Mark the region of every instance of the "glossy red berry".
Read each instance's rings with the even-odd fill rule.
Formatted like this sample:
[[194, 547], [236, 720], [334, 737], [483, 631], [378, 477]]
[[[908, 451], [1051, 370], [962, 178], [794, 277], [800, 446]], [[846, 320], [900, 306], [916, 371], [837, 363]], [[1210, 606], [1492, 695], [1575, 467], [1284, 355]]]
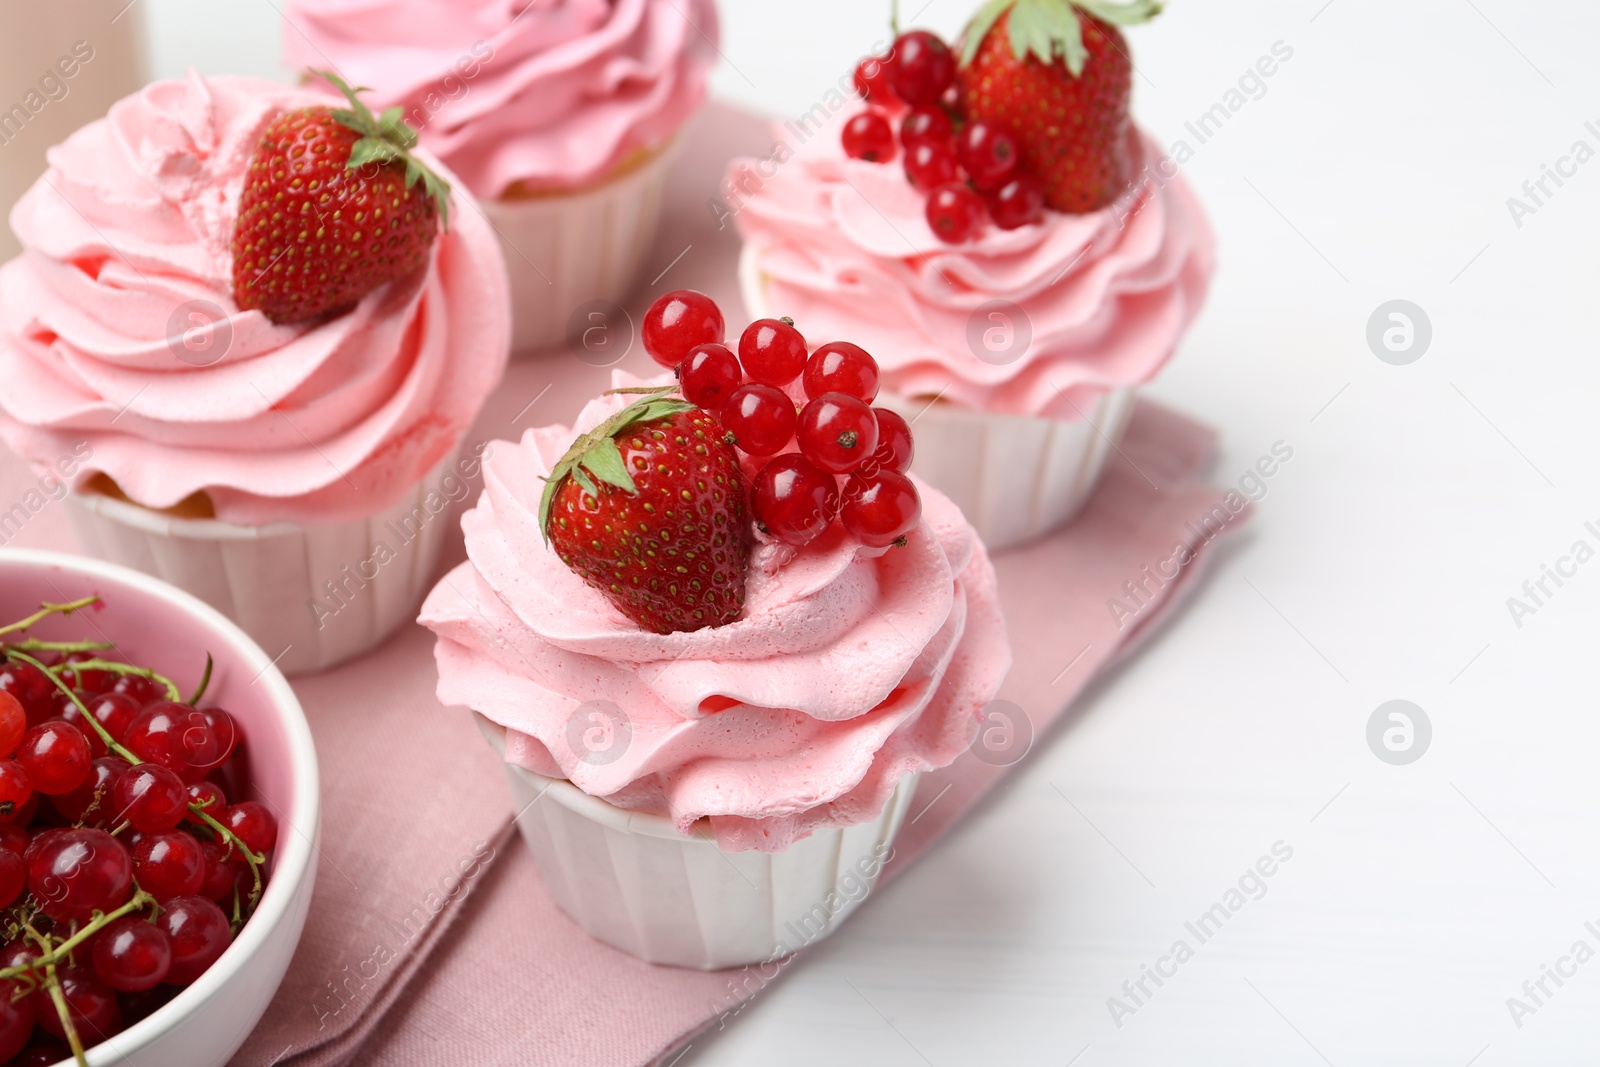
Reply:
[[852, 475], [844, 489], [840, 518], [847, 531], [865, 546], [878, 548], [890, 546], [915, 528], [921, 516], [920, 499], [913, 483], [904, 474], [883, 470], [872, 476]]
[[[222, 788], [209, 780], [187, 785], [187, 800], [189, 805], [199, 805], [205, 813], [220, 822], [225, 814], [227, 803]], [[205, 821], [192, 811], [185, 813], [185, 820], [196, 825], [205, 825]]]
[[[84, 672], [72, 667], [60, 671], [59, 677], [67, 686], [85, 694], [97, 695], [109, 691], [117, 680], [116, 673], [102, 669], [92, 669]], [[69, 664], [82, 663], [99, 658], [98, 653], [86, 652], [73, 652], [66, 656], [62, 662]]]
[[20, 855], [8, 849], [0, 848], [0, 908], [10, 907], [20, 897], [27, 886], [27, 870], [25, 862]]
[[145, 833], [168, 830], [178, 825], [188, 813], [189, 793], [186, 785], [176, 772], [158, 764], [147, 763], [128, 768], [112, 786], [110, 805], [115, 822], [127, 821], [137, 830]]
[[26, 1046], [34, 1028], [34, 1017], [30, 1000], [22, 991], [22, 987], [14, 980], [0, 980], [0, 1063], [8, 1063]]
[[19, 662], [7, 662], [0, 665], [0, 691], [8, 692], [20, 703], [30, 724], [45, 721], [52, 713], [52, 697], [57, 690], [53, 682], [41, 671], [30, 664]]
[[896, 156], [895, 138], [890, 122], [883, 114], [875, 110], [869, 110], [850, 118], [841, 133], [841, 142], [846, 155], [851, 158], [879, 164], [891, 162]]
[[801, 413], [797, 424], [796, 437], [801, 453], [822, 471], [839, 474], [858, 469], [877, 448], [877, 421], [871, 409], [864, 401], [843, 393], [833, 392], [824, 394], [809, 402]]
[[788, 453], [772, 459], [756, 476], [751, 485], [751, 505], [754, 516], [770, 534], [786, 544], [799, 547], [810, 543], [830, 526], [837, 509], [838, 492], [834, 476], [821, 470], [799, 453]]
[[62, 817], [73, 823], [81, 822], [101, 828], [115, 825], [116, 808], [113, 794], [118, 781], [131, 770], [130, 765], [120, 757], [102, 756], [91, 761], [90, 773], [78, 787], [66, 793], [51, 797], [51, 804]]
[[977, 189], [983, 192], [998, 189], [1016, 173], [1019, 162], [1019, 151], [1015, 139], [1003, 128], [980, 120], [971, 123], [963, 129], [956, 142], [958, 160]]
[[1043, 188], [1039, 181], [1030, 175], [1019, 174], [988, 195], [986, 199], [990, 215], [998, 227], [1005, 230], [1012, 230], [1042, 221], [1045, 213], [1045, 196]]
[[704, 294], [691, 290], [678, 290], [657, 299], [646, 312], [642, 325], [641, 336], [646, 351], [657, 363], [670, 369], [676, 367], [695, 346], [724, 341], [725, 331], [723, 315], [715, 302]]
[[[28, 1046], [9, 1063], [6, 1067], [54, 1067], [58, 1064], [72, 1059], [72, 1054], [64, 1044], [52, 1038], [42, 1036], [35, 1030], [35, 1036]], [[25, 1001], [30, 1007], [29, 1014], [32, 1018], [31, 1002]]]
[[52, 796], [69, 792], [83, 783], [89, 773], [92, 756], [88, 742], [77, 728], [56, 719], [31, 728], [24, 737], [16, 753], [16, 760], [27, 772], [35, 791]]
[[963, 244], [980, 234], [984, 221], [985, 206], [981, 197], [964, 184], [950, 183], [935, 190], [928, 200], [926, 210], [927, 221], [937, 237], [948, 244]]
[[900, 135], [901, 144], [909, 149], [919, 144], [933, 144], [951, 148], [954, 129], [952, 120], [943, 107], [933, 104], [913, 108], [902, 121]]
[[236, 891], [241, 900], [254, 884], [248, 864], [236, 850], [230, 851], [228, 846], [215, 841], [202, 841], [201, 845], [206, 864], [203, 884], [198, 895], [231, 907]]
[[160, 901], [199, 893], [205, 881], [207, 862], [199, 841], [189, 833], [176, 830], [145, 834], [131, 849], [134, 877], [140, 887]]
[[128, 993], [145, 991], [162, 983], [168, 974], [172, 958], [171, 944], [166, 935], [157, 925], [130, 914], [114, 921], [95, 937], [92, 961], [95, 973], [105, 984], [120, 992]]
[[219, 737], [214, 725], [215, 720], [204, 711], [172, 701], [159, 701], [146, 706], [129, 726], [123, 742], [127, 748], [142, 759], [162, 765], [176, 773], [187, 782], [201, 781], [227, 758], [228, 738]]
[[158, 925], [170, 940], [172, 959], [166, 982], [176, 985], [190, 985], [222, 955], [230, 943], [231, 935], [227, 919], [214, 902], [197, 896], [172, 899], [158, 920]]
[[937, 103], [954, 80], [956, 71], [955, 59], [948, 46], [934, 34], [924, 31], [912, 31], [899, 36], [894, 45], [894, 61], [890, 80], [897, 95], [911, 106]]
[[266, 806], [254, 801], [244, 801], [230, 807], [219, 820], [252, 851], [260, 855], [271, 851], [276, 845], [278, 830], [276, 818]]
[[20, 856], [24, 856], [32, 839], [32, 835], [27, 828], [8, 823], [0, 823], [0, 849], [5, 849], [13, 852]]
[[907, 179], [918, 191], [929, 192], [946, 185], [959, 182], [960, 176], [958, 163], [953, 150], [948, 144], [922, 143], [907, 149], [905, 164]]
[[742, 382], [743, 374], [738, 358], [724, 345], [716, 343], [696, 346], [677, 367], [682, 393], [687, 401], [709, 411], [716, 411]]
[[750, 324], [741, 335], [739, 346], [739, 358], [750, 381], [778, 387], [786, 386], [801, 374], [807, 359], [807, 345], [803, 336], [791, 323], [776, 319], [761, 319]]
[[[142, 706], [127, 694], [108, 692], [103, 694], [84, 696], [84, 702], [93, 717], [113, 740], [120, 743], [132, 722], [140, 713]], [[78, 728], [88, 739], [96, 757], [106, 755], [106, 748], [97, 731], [87, 722], [75, 703], [68, 701], [60, 708], [60, 718]]]
[[883, 106], [893, 106], [899, 102], [895, 95], [891, 82], [891, 62], [889, 57], [868, 56], [857, 65], [854, 76], [854, 82], [857, 93], [865, 100]]
[[9, 757], [14, 753], [28, 727], [26, 712], [21, 702], [10, 692], [0, 689], [0, 757]]
[[734, 437], [738, 448], [751, 456], [766, 456], [775, 454], [787, 446], [794, 437], [796, 414], [793, 402], [779, 389], [770, 385], [753, 383], [742, 386], [734, 392], [721, 411], [721, 423]]
[[110, 911], [128, 899], [132, 885], [132, 866], [128, 851], [118, 839], [100, 830], [83, 828], [47, 831], [34, 840], [26, 857], [29, 889], [46, 914], [61, 921], [85, 921], [96, 911]]
[[913, 438], [909, 425], [905, 419], [893, 411], [883, 408], [873, 408], [878, 427], [878, 446], [868, 464], [863, 467], [863, 474], [870, 474], [884, 469], [904, 474], [910, 470], [914, 456]]
[[814, 399], [827, 392], [837, 392], [852, 396], [869, 403], [877, 396], [880, 374], [878, 365], [871, 355], [859, 346], [848, 342], [833, 342], [819, 347], [807, 360], [803, 374], [803, 385], [807, 399]]
[[165, 698], [168, 694], [166, 688], [158, 682], [140, 675], [122, 674], [112, 686], [110, 691], [127, 695], [133, 699], [142, 707], [147, 704]]
[[11, 819], [19, 813], [35, 793], [31, 778], [22, 764], [14, 759], [0, 760], [0, 818]]
[[[79, 1039], [86, 1046], [101, 1043], [121, 1030], [121, 1014], [116, 992], [104, 982], [88, 967], [62, 968], [58, 966], [57, 975], [68, 1011], [68, 1016]], [[36, 1023], [44, 1030], [60, 1038], [65, 1033], [61, 1018], [52, 998], [45, 996], [34, 1001]]]

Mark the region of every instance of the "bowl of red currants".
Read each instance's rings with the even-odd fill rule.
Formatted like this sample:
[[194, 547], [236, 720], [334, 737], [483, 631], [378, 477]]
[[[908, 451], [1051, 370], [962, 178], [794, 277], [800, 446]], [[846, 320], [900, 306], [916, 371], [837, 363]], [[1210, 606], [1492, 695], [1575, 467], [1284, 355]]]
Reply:
[[212, 607], [156, 579], [115, 565], [61, 554], [4, 550], [0, 552], [0, 1067], [42, 1067], [49, 1064], [223, 1067], [259, 1020], [282, 980], [305, 925], [313, 885], [319, 821], [318, 769], [310, 730], [292, 689], [264, 651]]

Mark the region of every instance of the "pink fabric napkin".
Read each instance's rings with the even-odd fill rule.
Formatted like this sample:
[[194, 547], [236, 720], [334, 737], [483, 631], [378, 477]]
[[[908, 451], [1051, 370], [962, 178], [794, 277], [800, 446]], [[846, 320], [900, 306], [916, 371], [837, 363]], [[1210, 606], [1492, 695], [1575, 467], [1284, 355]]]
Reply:
[[[497, 760], [462, 709], [443, 709], [436, 699], [430, 634], [410, 626], [376, 653], [332, 672], [295, 681], [319, 748], [325, 788], [320, 866], [311, 917], [291, 970], [266, 1016], [233, 1062], [238, 1067], [342, 1067], [346, 1065], [647, 1065], [667, 1060], [698, 1032], [726, 1017], [760, 983], [643, 964], [588, 938], [552, 905], [510, 823], [509, 797]], [[1196, 481], [1215, 443], [1212, 432], [1171, 411], [1142, 404], [1096, 498], [1067, 532], [995, 559], [1018, 664], [999, 698], [1014, 705], [1000, 749], [987, 762], [972, 754], [923, 780], [886, 877], [897, 876], [1006, 773], [1005, 737], [1049, 744], [1049, 728], [1083, 687], [1166, 618], [1204, 570], [1223, 493]], [[666, 223], [646, 276], [664, 271], [637, 299], [633, 314], [666, 289], [693, 286], [717, 296], [731, 321], [741, 319], [734, 269], [739, 243], [708, 208], [728, 158], [769, 151], [766, 121], [714, 106], [696, 123], [670, 192]], [[517, 362], [474, 430], [473, 440], [514, 438], [531, 426], [572, 419], [582, 401], [606, 387], [610, 372], [563, 354]], [[0, 520], [0, 544], [72, 549], [63, 504], [29, 492], [38, 482], [18, 461], [0, 452], [0, 513], [26, 499], [22, 522]], [[651, 366], [638, 350], [621, 365], [642, 374]], [[1173, 573], [1180, 543], [1196, 554], [1191, 562]], [[459, 534], [444, 566], [460, 560]]]

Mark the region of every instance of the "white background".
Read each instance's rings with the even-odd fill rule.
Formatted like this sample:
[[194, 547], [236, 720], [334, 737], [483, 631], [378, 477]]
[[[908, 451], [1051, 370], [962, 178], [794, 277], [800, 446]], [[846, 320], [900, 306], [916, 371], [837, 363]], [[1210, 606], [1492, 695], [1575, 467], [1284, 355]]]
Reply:
[[[1600, 951], [1600, 881], [1595, 664], [1600, 560], [1591, 563], [1517, 629], [1505, 602], [1581, 537], [1600, 549], [1595, 414], [1600, 398], [1594, 332], [1600, 160], [1592, 161], [1518, 228], [1505, 201], [1582, 138], [1597, 150], [1600, 10], [1577, 0], [1177, 0], [1155, 24], [1129, 32], [1138, 65], [1137, 115], [1165, 143], [1186, 139], [1197, 153], [1185, 169], [1211, 210], [1221, 241], [1221, 270], [1207, 314], [1152, 393], [1221, 427], [1217, 481], [1234, 480], [1279, 440], [1293, 447], [1246, 539], [1228, 552], [1187, 610], [1132, 664], [1095, 686], [1003, 791], [717, 1036], [695, 1042], [680, 1067], [744, 1064], [1412, 1065], [1592, 1064], [1600, 1014], [1600, 959], [1589, 964], [1517, 1028], [1505, 1002], [1581, 938]], [[887, 2], [723, 0], [725, 60], [713, 82], [718, 96], [784, 117], [802, 113], [885, 32]], [[276, 72], [280, 19], [270, 0], [142, 0], [157, 73]], [[1255, 900], [1118, 1029], [1106, 1005], [1197, 918], [1280, 839], [1295, 851]], [[1367, 717], [1392, 698], [1415, 700], [1433, 721], [1432, 748], [1410, 767], [1381, 763], [1365, 744]], [[1410, 367], [1380, 363], [1364, 340], [1369, 315], [1396, 297], [1419, 303], [1433, 322], [1432, 348]], [[1295, 54], [1207, 145], [1184, 131], [1280, 40]], [[932, 0], [915, 22], [953, 35], [974, 0]]]

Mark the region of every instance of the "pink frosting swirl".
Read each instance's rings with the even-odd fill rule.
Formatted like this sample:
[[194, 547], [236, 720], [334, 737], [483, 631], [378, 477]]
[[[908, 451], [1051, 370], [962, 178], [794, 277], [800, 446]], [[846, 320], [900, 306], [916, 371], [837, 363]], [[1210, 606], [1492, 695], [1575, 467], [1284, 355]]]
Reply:
[[[887, 389], [905, 396], [936, 396], [973, 410], [1073, 419], [1107, 389], [1148, 381], [1167, 360], [1204, 301], [1214, 263], [1213, 236], [1193, 192], [1152, 141], [1144, 141], [1149, 168], [1122, 202], [1098, 213], [1077, 216], [1048, 212], [1043, 222], [1008, 232], [991, 226], [974, 242], [955, 248], [939, 240], [925, 218], [925, 197], [908, 184], [900, 160], [886, 165], [847, 158], [839, 140], [843, 122], [858, 109], [847, 107], [794, 150], [799, 129], [791, 125], [777, 134], [795, 157], [784, 162], [735, 160], [727, 178], [726, 198], [758, 271], [766, 311], [795, 318], [813, 344], [846, 337], [870, 350], [883, 367]], [[1031, 343], [1021, 347], [1019, 321], [1031, 332]]]
[[[370, 515], [398, 498], [455, 448], [502, 372], [509, 348], [509, 298], [497, 241], [477, 210], [455, 210], [424, 271], [375, 291], [350, 312], [320, 324], [276, 326], [258, 311], [240, 312], [232, 298], [231, 230], [247, 166], [264, 126], [285, 110], [329, 101], [319, 94], [252, 79], [191, 76], [187, 80], [151, 84], [50, 151], [48, 171], [16, 205], [10, 220], [26, 251], [0, 271], [0, 436], [25, 459], [48, 466], [86, 440], [94, 452], [77, 484], [102, 471], [143, 506], [166, 509], [204, 490], [219, 519], [249, 526], [274, 522], [333, 523]], [[221, 317], [200, 353], [186, 352], [182, 338], [192, 325]]]
[[[555, 426], [529, 431], [518, 444], [498, 443], [485, 459], [485, 492], [464, 521], [469, 559], [433, 589], [420, 620], [436, 632], [441, 701], [474, 709], [508, 729], [507, 759], [543, 775], [566, 779], [620, 807], [672, 816], [683, 831], [707, 817], [720, 846], [730, 850], [780, 851], [822, 826], [855, 824], [878, 815], [903, 774], [948, 765], [964, 751], [1011, 662], [993, 570], [977, 535], [947, 498], [920, 484], [925, 518], [904, 549], [865, 551], [836, 528], [780, 566], [778, 545], [759, 546], [751, 566], [745, 612], [735, 624], [695, 632], [660, 635], [643, 631], [569, 570], [545, 544], [536, 518], [542, 480], [579, 432], [593, 427], [625, 401], [607, 396], [587, 405], [573, 429]], [[627, 728], [602, 762], [580, 742], [588, 707], [627, 717]]]
[[639, 152], [663, 148], [702, 101], [719, 31], [714, 0], [291, 0], [282, 39], [288, 64], [324, 70], [331, 64], [352, 84], [371, 86], [374, 106], [401, 106], [426, 147], [459, 174], [479, 197], [498, 198], [514, 185], [530, 190], [577, 188], [599, 181]]

